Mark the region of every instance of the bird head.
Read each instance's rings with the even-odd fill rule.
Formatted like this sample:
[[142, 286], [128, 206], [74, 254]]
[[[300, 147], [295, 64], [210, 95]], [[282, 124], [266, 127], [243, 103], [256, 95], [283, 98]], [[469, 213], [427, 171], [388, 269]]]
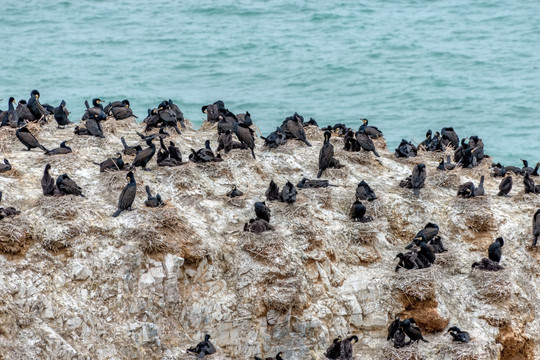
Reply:
[[37, 100], [40, 96], [40, 94], [38, 90], [35, 89], [31, 91], [31, 96], [36, 98]]
[[206, 334], [204, 338], [205, 340], [206, 341], [207, 341], [212, 337], [208, 334]]

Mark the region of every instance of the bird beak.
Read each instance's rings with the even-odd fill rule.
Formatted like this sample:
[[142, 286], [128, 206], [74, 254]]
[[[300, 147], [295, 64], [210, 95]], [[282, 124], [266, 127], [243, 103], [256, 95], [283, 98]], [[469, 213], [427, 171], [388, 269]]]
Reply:
[[206, 108], [203, 112], [204, 113], [206, 114], [207, 112]]

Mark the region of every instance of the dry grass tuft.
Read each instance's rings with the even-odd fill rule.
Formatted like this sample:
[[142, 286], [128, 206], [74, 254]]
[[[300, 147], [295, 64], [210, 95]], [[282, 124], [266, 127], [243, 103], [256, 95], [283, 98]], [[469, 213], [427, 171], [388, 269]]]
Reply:
[[246, 232], [244, 237], [240, 242], [241, 248], [256, 260], [273, 262], [272, 261], [277, 257], [284, 253], [285, 249], [283, 241], [280, 237], [276, 236], [275, 232], [267, 232], [258, 234]]
[[478, 348], [474, 347], [469, 344], [463, 344], [450, 341], [452, 340], [447, 340], [451, 342], [442, 344], [441, 348], [438, 353], [443, 359], [460, 360], [473, 360], [486, 359], [488, 358], [483, 356], [478, 352]]
[[388, 360], [418, 360], [423, 359], [418, 352], [418, 347], [416, 343], [412, 345], [397, 349], [392, 346], [394, 345], [388, 345], [384, 347], [384, 358]]
[[66, 221], [74, 220], [78, 216], [79, 212], [79, 205], [77, 201], [73, 199], [74, 195], [66, 195], [68, 196], [54, 197], [49, 197], [41, 196], [38, 200], [38, 205], [42, 212], [43, 211], [45, 217], [51, 218], [59, 220]]
[[485, 271], [473, 269], [470, 275], [476, 288], [478, 294], [482, 297], [489, 299], [492, 301], [502, 302], [510, 299], [512, 292], [512, 286], [510, 272], [509, 270], [503, 270], [494, 272], [490, 271]]
[[401, 271], [394, 275], [394, 287], [401, 291], [405, 295], [421, 301], [427, 300], [435, 298], [436, 284], [436, 277], [440, 271], [437, 265], [432, 265], [431, 268]]
[[143, 229], [127, 229], [122, 232], [122, 237], [133, 240], [136, 242], [140, 250], [147, 254], [165, 253], [170, 252], [174, 252], [173, 246], [167, 242], [159, 232], [154, 229], [150, 228]]
[[455, 190], [456, 194], [460, 184], [461, 184], [461, 179], [459, 174], [455, 170], [451, 171], [435, 171], [431, 171], [432, 175], [427, 178], [427, 181], [430, 183], [431, 187], [444, 187], [449, 188]]
[[126, 173], [122, 171], [112, 171], [108, 172], [100, 173], [98, 178], [99, 178], [100, 185], [104, 188], [117, 191], [121, 191], [125, 187], [127, 183], [126, 177]]
[[474, 232], [493, 231], [497, 229], [496, 223], [490, 205], [490, 201], [485, 197], [479, 197], [475, 198], [467, 199], [456, 198], [454, 202], [454, 207], [458, 212], [457, 214], [460, 220], [459, 222], [463, 224], [468, 228]]
[[0, 152], [5, 156], [6, 153], [9, 153], [14, 150], [17, 150], [17, 146], [21, 146], [21, 149], [25, 148], [23, 144], [17, 139], [15, 133], [16, 129], [8, 127], [3, 127], [0, 133]]
[[71, 246], [71, 245], [68, 241], [64, 240], [45, 239], [42, 244], [43, 248], [49, 251], [56, 253]]
[[457, 253], [454, 251], [449, 250], [443, 253], [440, 253], [436, 254], [436, 258], [435, 263], [436, 265], [440, 265], [442, 267], [453, 267], [457, 266]]
[[2, 219], [2, 232], [0, 232], [0, 253], [15, 255], [25, 251], [35, 240], [35, 238], [32, 233], [30, 225], [20, 218], [16, 217], [14, 218], [6, 218]]

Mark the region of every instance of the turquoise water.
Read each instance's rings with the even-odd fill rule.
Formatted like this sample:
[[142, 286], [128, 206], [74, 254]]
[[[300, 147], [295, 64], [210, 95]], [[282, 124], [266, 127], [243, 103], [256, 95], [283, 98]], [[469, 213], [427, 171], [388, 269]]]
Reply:
[[201, 106], [221, 98], [232, 112], [249, 111], [265, 135], [295, 111], [324, 125], [340, 122], [357, 127], [362, 116], [383, 130], [391, 148], [395, 148], [403, 138], [421, 141], [427, 129], [453, 125], [459, 136], [478, 135], [484, 139], [487, 153], [507, 164], [518, 164], [521, 157], [533, 162], [540, 160], [540, 23], [537, 19], [540, 9], [539, 1], [502, 2], [486, 1], [346, 1], [336, 2], [315, 0], [293, 3], [282, 1], [163, 1], [158, 4], [145, 0], [123, 1], [3, 1], [0, 16], [2, 45], [0, 73], [0, 108], [6, 109], [8, 96], [27, 99], [32, 88], [40, 89], [42, 101], [57, 105], [64, 98], [75, 120], [84, 112], [83, 100], [98, 97], [107, 100], [130, 99], [135, 113], [143, 119], [147, 108], [156, 106], [161, 100], [171, 98], [179, 104], [186, 117], [198, 124], [202, 122]]

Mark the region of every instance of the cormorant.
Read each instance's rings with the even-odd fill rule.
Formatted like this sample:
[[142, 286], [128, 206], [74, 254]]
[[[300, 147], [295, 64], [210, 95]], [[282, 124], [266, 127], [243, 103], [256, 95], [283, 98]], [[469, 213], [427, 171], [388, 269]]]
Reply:
[[156, 148], [154, 143], [153, 145], [153, 139], [149, 139], [145, 142], [149, 147], [139, 152], [135, 157], [132, 164], [135, 167], [141, 167], [144, 171], [145, 169], [147, 171], [151, 169], [146, 168], [146, 166], [156, 152]]
[[232, 198], [236, 197], [243, 196], [244, 193], [242, 191], [238, 190], [236, 185], [234, 183], [231, 187], [231, 190], [225, 195], [228, 197]]
[[353, 335], [341, 341], [341, 346], [340, 359], [348, 360], [353, 358], [353, 351], [352, 346], [356, 343], [357, 343], [359, 339], [356, 335]]
[[411, 142], [404, 139], [403, 138], [399, 146], [395, 149], [395, 153], [396, 157], [401, 158], [399, 157], [406, 158], [413, 157], [417, 156], [417, 147], [414, 146]]
[[366, 119], [362, 119], [360, 120], [364, 123], [360, 126], [359, 131], [363, 131], [372, 138], [376, 138], [384, 135], [383, 134], [377, 127], [371, 126], [368, 125], [368, 120]]
[[442, 238], [439, 236], [435, 236], [430, 242], [429, 240], [428, 246], [429, 244], [434, 253], [442, 253], [447, 251], [442, 242]]
[[516, 166], [507, 166], [505, 167], [507, 171], [508, 172], [512, 172], [517, 175], [523, 175], [523, 170], [520, 168]]
[[431, 149], [432, 139], [432, 131], [433, 130], [429, 129], [426, 134], [426, 136], [424, 140], [418, 145], [418, 148], [422, 148], [425, 151], [434, 151]]
[[15, 103], [15, 99], [12, 97], [10, 97], [8, 103], [8, 109], [7, 111], [3, 113], [3, 118], [0, 126], [9, 126], [13, 128], [15, 128], [19, 127], [23, 125], [23, 121], [19, 117], [17, 112], [14, 108], [13, 104]]
[[33, 148], [40, 148], [44, 151], [46, 152], [48, 151], [44, 146], [40, 145], [38, 141], [30, 132], [27, 127], [23, 127], [16, 130], [16, 137], [27, 147], [27, 151], [31, 150]]
[[448, 333], [453, 337], [453, 341], [457, 341], [462, 343], [466, 343], [470, 341], [470, 337], [469, 333], [465, 331], [461, 331], [458, 327], [455, 326], [448, 329], [447, 332]]
[[400, 317], [396, 315], [394, 320], [390, 325], [388, 328], [387, 342], [389, 340], [393, 340], [394, 336], [396, 332], [401, 326], [401, 322]]
[[272, 180], [271, 181], [265, 193], [266, 199], [270, 201], [276, 200], [280, 200], [280, 190], [277, 184]]
[[368, 134], [363, 131], [357, 131], [356, 134], [356, 139], [358, 143], [362, 149], [369, 152], [369, 151], [373, 152], [375, 156], [380, 157], [380, 156], [376, 150], [373, 142], [369, 136]]
[[484, 179], [485, 179], [484, 175], [482, 175], [480, 181], [478, 185], [475, 189], [474, 192], [474, 196], [483, 196], [485, 195], [484, 186]]
[[67, 174], [62, 174], [57, 178], [56, 182], [56, 186], [62, 195], [73, 194], [71, 195], [81, 196], [85, 197], [82, 193], [82, 188], [77, 185]]
[[47, 164], [44, 171], [44, 174], [41, 180], [41, 184], [44, 197], [45, 196], [53, 196], [55, 192], [55, 181], [51, 175], [49, 173], [51, 166], [50, 164]]
[[264, 201], [262, 202], [255, 202], [254, 207], [255, 213], [257, 217], [257, 218], [267, 220], [265, 221], [270, 222], [270, 215], [271, 211], [270, 210], [266, 205]]
[[351, 216], [354, 221], [359, 222], [366, 223], [371, 221], [374, 219], [370, 216], [365, 216], [366, 211], [366, 207], [363, 205], [361, 201], [357, 200], [356, 199], [352, 206], [351, 212]]
[[59, 129], [63, 126], [63, 128], [70, 123], [71, 123], [69, 119], [68, 118], [68, 114], [69, 114], [66, 108], [65, 107], [66, 104], [64, 100], [62, 100], [59, 106], [55, 108], [54, 109], [53, 113]]
[[316, 120], [311, 117], [310, 117], [309, 121], [305, 122], [304, 125], [305, 126], [314, 126], [318, 127], [318, 124]]
[[508, 196], [508, 195], [512, 188], [512, 176], [507, 176], [503, 178], [499, 186], [499, 193], [496, 195], [501, 196]]
[[338, 336], [338, 337], [334, 339], [332, 343], [327, 349], [325, 353], [326, 358], [331, 359], [336, 359], [340, 356], [341, 350], [341, 336]]
[[[87, 100], [85, 100], [85, 105], [87, 110], [83, 116], [83, 120], [84, 119], [94, 118], [97, 122], [98, 121], [106, 120], [107, 116], [104, 111], [103, 105], [101, 103], [104, 101], [98, 98], [94, 98], [92, 101], [93, 107], [90, 107]], [[98, 135], [93, 135], [96, 136]]]
[[335, 185], [330, 184], [328, 180], [311, 180], [307, 178], [303, 177], [301, 181], [296, 185], [296, 187], [301, 189], [310, 188], [323, 188], [331, 186], [337, 186]]
[[494, 164], [492, 168], [494, 177], [504, 177], [507, 171], [505, 167], [499, 163], [495, 164]]
[[215, 156], [210, 146], [210, 140], [206, 140], [205, 143], [205, 148], [201, 149], [197, 151], [191, 149], [191, 154], [189, 155], [189, 159], [194, 162], [196, 163], [207, 162], [212, 162], [223, 161], [219, 154]]
[[147, 199], [144, 204], [148, 207], [160, 207], [164, 205], [164, 203], [161, 198], [160, 194], [156, 194], [155, 198], [151, 193], [150, 188], [147, 184], [145, 188], [147, 195]]
[[176, 116], [177, 120], [181, 124], [182, 128], [186, 128], [185, 124], [184, 117], [183, 113], [177, 105], [173, 103], [172, 99], [169, 99], [168, 103], [170, 110], [174, 112]]
[[214, 123], [218, 121], [219, 113], [218, 107], [215, 102], [214, 104], [213, 104], [202, 106], [201, 111], [206, 114], [207, 114], [207, 121], [211, 123]]
[[398, 272], [400, 268], [404, 268], [408, 270], [420, 268], [424, 268], [425, 267], [423, 263], [418, 261], [416, 252], [411, 251], [406, 253], [399, 253], [397, 254], [395, 259], [400, 259], [397, 264], [394, 272]]
[[20, 100], [17, 105], [16, 109], [15, 109], [20, 121], [30, 121], [32, 122], [36, 120], [36, 119], [29, 109], [25, 100]]
[[4, 162], [2, 165], [0, 162], [0, 173], [2, 172], [6, 172], [11, 170], [12, 169], [12, 165], [9, 163], [8, 159], [4, 158]]
[[441, 170], [453, 170], [457, 165], [452, 163], [450, 155], [447, 155], [446, 161], [445, 163], [442, 157], [440, 159], [441, 163], [439, 165], [438, 169]]
[[442, 135], [441, 141], [444, 146], [446, 146], [450, 144], [455, 148], [457, 149], [460, 145], [458, 136], [452, 127], [443, 127], [441, 131], [441, 137]]
[[355, 152], [360, 151], [360, 145], [358, 142], [352, 129], [348, 128], [344, 138], [344, 149], [347, 151], [351, 151]]
[[311, 147], [312, 146], [306, 138], [306, 136], [303, 125], [303, 118], [296, 113], [292, 116], [287, 118], [282, 125], [282, 128], [286, 134], [287, 138], [295, 138], [299, 140], [304, 142], [307, 146]]
[[119, 171], [123, 169], [125, 164], [124, 163], [121, 153], [116, 153], [117, 157], [118, 158], [115, 158], [111, 157], [100, 163], [93, 163], [100, 166], [100, 172], [111, 171]]
[[233, 131], [237, 137], [240, 142], [245, 145], [249, 148], [254, 159], [256, 158], [254, 151], [255, 146], [254, 139], [254, 132], [248, 125], [241, 123], [236, 122], [233, 126]]
[[280, 196], [281, 201], [290, 204], [294, 203], [296, 200], [297, 191], [294, 185], [289, 181], [287, 181], [287, 182], [283, 187], [281, 191]]
[[45, 152], [45, 155], [54, 155], [67, 154], [72, 152], [72, 150], [69, 146], [65, 145], [70, 141], [67, 140], [62, 142], [61, 141], [60, 147]]
[[287, 143], [287, 139], [284, 131], [279, 127], [277, 127], [275, 131], [271, 133], [266, 137], [261, 137], [265, 142], [264, 146], [267, 146], [271, 148], [276, 148], [281, 145], [283, 145]]
[[376, 199], [377, 199], [377, 197], [375, 193], [369, 185], [363, 180], [358, 184], [356, 191], [356, 199], [359, 200], [365, 200], [372, 201]]
[[419, 244], [420, 249], [419, 254], [423, 256], [428, 260], [430, 264], [434, 263], [436, 259], [436, 256], [429, 245], [424, 241], [421, 241]]
[[334, 156], [334, 146], [330, 143], [331, 131], [324, 131], [324, 141], [323, 145], [320, 150], [319, 157], [319, 170], [316, 178], [320, 178], [324, 170], [330, 167]]
[[138, 152], [142, 151], [142, 147], [140, 145], [132, 146], [128, 146], [123, 136], [121, 139], [124, 149], [123, 151], [124, 155], [133, 156], [137, 154]]
[[533, 172], [529, 175], [534, 176], [539, 176], [538, 170], [540, 169], [540, 162], [537, 162], [534, 169], [533, 168]]
[[225, 132], [221, 133], [218, 137], [218, 147], [216, 151], [220, 151], [224, 149], [225, 153], [229, 153], [231, 149], [247, 149], [247, 146], [239, 142], [233, 141], [232, 137], [232, 133], [231, 130], [226, 130]]
[[424, 183], [426, 178], [426, 172], [425, 165], [423, 164], [419, 164], [414, 167], [412, 174], [411, 180], [411, 184], [414, 191], [414, 195], [419, 195], [420, 191], [420, 189], [424, 187]]
[[[17, 210], [13, 207], [5, 207], [7, 208], [0, 207], [0, 219], [2, 219], [5, 217], [13, 217], [20, 214], [20, 211]], [[2, 197], [3, 195], [2, 191], [0, 191], [0, 202], [2, 201]]]
[[405, 339], [405, 335], [402, 329], [400, 327], [396, 332], [394, 336], [393, 343], [394, 341], [394, 348], [402, 348], [406, 346]]
[[86, 120], [85, 124], [86, 128], [91, 135], [97, 137], [101, 138], [105, 138], [100, 122], [94, 115], [89, 115], [89, 116]]
[[495, 271], [504, 270], [504, 267], [502, 266], [498, 263], [487, 258], [481, 258], [483, 259], [479, 262], [474, 262], [472, 265], [472, 269], [476, 269], [486, 271]]
[[266, 221], [267, 220], [256, 218], [258, 219], [251, 219], [250, 218], [249, 223], [245, 223], [244, 227], [244, 231], [246, 232], [261, 233], [267, 231], [273, 231], [276, 229], [271, 225]]
[[131, 170], [127, 175], [126, 179], [128, 180], [128, 184], [126, 186], [122, 191], [119, 198], [117, 211], [111, 216], [116, 217], [123, 211], [126, 210], [131, 210], [132, 205], [135, 198], [136, 192], [136, 183], [134, 175]]
[[[268, 357], [264, 359], [266, 360], [283, 360], [282, 356], [283, 354], [283, 352], [279, 352], [275, 357]], [[257, 360], [263, 360], [260, 357], [256, 356], [254, 356], [254, 359]]]
[[459, 196], [465, 198], [470, 198], [475, 196], [475, 187], [473, 183], [474, 182], [467, 182], [465, 183], [460, 185], [458, 189], [457, 196]]
[[531, 178], [528, 172], [525, 172], [524, 181], [524, 185], [525, 193], [536, 193], [535, 184], [534, 180]]
[[540, 209], [538, 209], [534, 215], [533, 218], [533, 233], [534, 239], [532, 245], [533, 247], [536, 246], [538, 239], [540, 235]]
[[194, 347], [187, 349], [188, 352], [196, 353], [198, 359], [202, 359], [206, 355], [215, 354], [216, 350], [214, 346], [210, 341], [211, 336], [207, 333], [204, 338], [204, 340], [199, 343]]
[[413, 244], [419, 246], [420, 241], [424, 241], [429, 242], [437, 236], [439, 232], [439, 226], [436, 224], [430, 222], [425, 225], [425, 227], [416, 234], [412, 242], [404, 248], [408, 249], [412, 248]]
[[41, 120], [46, 116], [46, 112], [42, 105], [40, 103], [39, 99], [40, 95], [39, 91], [34, 89], [31, 92], [30, 98], [27, 105], [31, 113], [32, 113], [36, 120]]
[[420, 340], [427, 343], [428, 341], [423, 338], [420, 328], [417, 326], [415, 320], [412, 318], [408, 318], [403, 321], [401, 325], [401, 328], [404, 332], [410, 339], [409, 343], [413, 342], [417, 342]]
[[501, 258], [502, 254], [501, 253], [502, 249], [501, 249], [504, 244], [504, 241], [502, 237], [498, 237], [489, 247], [488, 249], [488, 253], [489, 259], [498, 263], [500, 263]]
[[121, 102], [119, 106], [112, 106], [110, 109], [109, 114], [110, 114], [117, 120], [121, 120], [134, 116], [133, 113], [132, 109], [130, 108], [130, 104], [129, 100], [126, 99]]

